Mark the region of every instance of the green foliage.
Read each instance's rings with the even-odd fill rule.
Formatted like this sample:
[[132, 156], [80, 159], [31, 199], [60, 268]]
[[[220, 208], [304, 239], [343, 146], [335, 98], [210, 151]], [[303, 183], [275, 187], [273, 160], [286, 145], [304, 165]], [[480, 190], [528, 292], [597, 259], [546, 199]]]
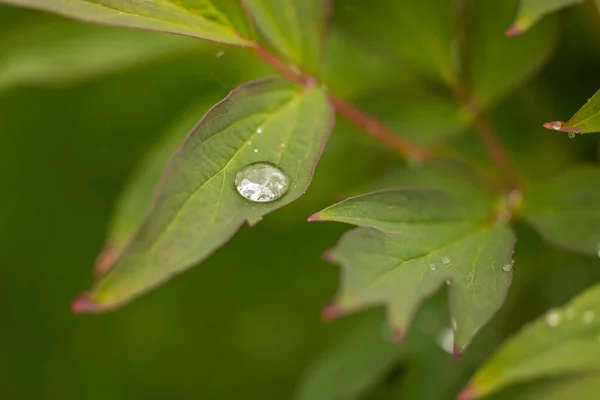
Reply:
[[389, 322], [398, 338], [402, 338], [421, 301], [445, 283], [449, 286], [449, 304], [455, 332], [454, 350], [460, 354], [475, 333], [502, 304], [511, 280], [514, 238], [512, 232], [502, 223], [488, 223], [490, 216], [485, 205], [456, 202], [442, 192], [426, 189], [401, 190], [377, 192], [349, 199], [328, 208], [312, 216], [311, 220], [338, 221], [362, 227], [346, 233], [338, 246], [327, 255], [329, 259], [341, 264], [344, 268], [341, 290], [332, 306], [335, 313], [343, 313], [381, 303], [387, 306]]
[[[278, 80], [268, 80], [248, 84], [239, 88], [211, 110], [196, 127], [171, 159], [159, 184], [151, 211], [108, 273], [101, 277], [91, 291], [74, 303], [77, 311], [100, 311], [112, 308], [129, 301], [202, 260], [229, 239], [245, 221], [254, 226], [266, 214], [296, 199], [306, 191], [331, 127], [331, 112], [322, 91], [317, 88], [303, 90]], [[280, 167], [291, 181], [289, 190], [281, 200], [270, 203], [259, 204], [248, 202], [238, 194], [233, 184], [235, 176], [244, 167], [258, 161], [271, 163]]]
[[[550, 310], [545, 316], [535, 321], [512, 339], [489, 360], [483, 366], [476, 374], [467, 390], [469, 398], [484, 396], [512, 383], [548, 376], [566, 375], [570, 373], [595, 372], [600, 365], [600, 348], [599, 344], [600, 324], [598, 317], [600, 313], [600, 286], [596, 286], [577, 297], [563, 308]], [[593, 381], [588, 382], [584, 379], [586, 385]]]
[[[90, 346], [89, 331], [104, 339], [103, 321], [116, 321], [113, 336], [124, 340], [121, 346], [99, 346], [98, 354], [114, 348], [128, 363], [107, 361], [118, 377], [125, 371], [147, 371], [141, 360], [159, 342], [168, 344], [158, 364], [177, 366], [170, 357], [184, 351], [203, 362], [144, 381], [142, 396], [203, 397], [318, 400], [402, 398], [432, 400], [455, 398], [474, 369], [478, 370], [459, 396], [465, 399], [490, 395], [492, 399], [595, 399], [598, 388], [598, 289], [589, 290], [561, 309], [552, 309], [599, 280], [600, 220], [596, 137], [587, 134], [572, 141], [544, 130], [540, 123], [575, 107], [594, 76], [594, 56], [586, 46], [598, 37], [598, 15], [580, 11], [541, 17], [580, 1], [486, 0], [332, 0], [0, 0], [37, 11], [0, 6], [0, 164], [7, 190], [0, 211], [0, 254], [14, 255], [1, 263], [28, 273], [42, 269], [39, 287], [14, 272], [0, 294], [21, 288], [36, 294], [62, 287], [60, 305], [35, 298], [46, 321], [45, 307], [60, 309], [83, 279], [67, 286], [68, 268], [92, 262], [104, 236], [104, 248], [96, 258], [96, 283], [73, 303], [74, 312], [101, 312], [118, 308], [199, 263], [207, 265], [118, 313], [94, 320], [84, 334], [72, 333], [77, 351]], [[238, 193], [238, 172], [260, 161], [280, 168], [290, 186], [282, 197], [258, 202]], [[550, 122], [543, 126], [570, 134], [598, 132], [598, 92], [567, 122]], [[317, 320], [318, 311], [335, 290], [333, 273], [340, 273], [338, 293], [321, 314], [325, 320], [355, 314], [325, 327]], [[78, 393], [71, 398], [130, 397], [107, 389], [103, 394]], [[342, 268], [324, 269], [316, 254], [337, 243], [324, 257]], [[186, 333], [187, 339], [163, 340], [161, 328]], [[307, 214], [310, 221], [335, 221], [357, 226], [342, 234], [341, 224], [304, 224]], [[502, 345], [503, 340], [545, 311], [545, 316]], [[49, 16], [39, 10], [112, 27], [101, 27]], [[16, 386], [4, 383], [2, 397], [18, 398]], [[183, 313], [192, 311], [200, 322], [192, 327]], [[211, 348], [214, 357], [194, 348], [198, 341]], [[8, 326], [20, 326], [12, 315], [27, 315], [21, 310], [9, 314]], [[252, 229], [265, 215], [295, 202]], [[557, 21], [570, 17], [561, 39]], [[4, 354], [0, 351], [0, 378], [5, 375]], [[226, 371], [228, 388], [215, 376]], [[37, 362], [52, 371], [57, 362]], [[199, 372], [181, 386], [190, 369]], [[210, 256], [231, 239], [227, 249]], [[47, 376], [48, 386], [61, 384]]]
[[246, 24], [241, 17], [243, 11], [236, 0], [221, 0], [214, 2], [207, 0], [186, 0], [175, 2], [156, 0], [132, 1], [126, 0], [2, 0], [1, 3], [16, 5], [54, 12], [62, 15], [96, 23], [172, 33], [215, 41], [233, 45], [247, 46], [251, 43], [242, 36], [247, 34]]

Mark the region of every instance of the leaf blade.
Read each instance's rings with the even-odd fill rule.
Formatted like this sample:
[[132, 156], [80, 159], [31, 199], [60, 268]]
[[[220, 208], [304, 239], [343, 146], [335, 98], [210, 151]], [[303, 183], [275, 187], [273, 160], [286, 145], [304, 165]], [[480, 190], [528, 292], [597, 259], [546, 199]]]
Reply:
[[[316, 71], [320, 63], [320, 59], [325, 40], [326, 20], [329, 6], [327, 0], [291, 0], [287, 1], [271, 0], [245, 0], [244, 4], [250, 15], [266, 39], [276, 50], [290, 61], [312, 73]], [[311, 27], [309, 29], [303, 29], [302, 25]]]
[[[332, 125], [332, 113], [324, 93], [318, 88], [303, 89], [279, 80], [265, 80], [244, 85], [235, 90], [224, 100], [211, 109], [173, 156], [161, 180], [152, 210], [113, 268], [96, 283], [92, 289], [75, 303], [76, 310], [91, 312], [113, 309], [148, 291], [207, 257], [230, 238], [246, 220], [253, 225], [264, 215], [289, 203], [304, 193], [308, 186]], [[266, 161], [279, 166], [291, 179], [289, 189], [285, 196], [271, 203], [250, 203], [238, 194], [233, 184], [235, 175], [245, 166], [255, 161]]]
[[576, 4], [581, 4], [584, 0], [521, 0], [520, 3], [518, 14], [511, 28], [506, 32], [510, 36], [519, 35], [526, 31], [544, 16], [551, 13]]
[[[353, 311], [366, 307], [381, 304], [387, 305], [389, 322], [400, 337], [406, 330], [422, 300], [450, 281], [450, 311], [455, 321], [455, 352], [460, 353], [480, 327], [488, 320], [502, 304], [512, 277], [512, 268], [506, 271], [505, 266], [511, 263], [515, 238], [510, 228], [501, 224], [490, 224], [479, 216], [471, 214], [469, 208], [460, 206], [442, 192], [416, 189], [406, 189], [397, 191], [376, 192], [346, 200], [316, 214], [313, 220], [348, 222], [360, 226], [345, 234], [327, 258], [343, 266], [344, 272], [335, 304], [341, 312]], [[375, 200], [382, 204], [378, 207], [368, 205]], [[396, 209], [388, 208], [387, 204], [397, 204]], [[401, 198], [410, 192], [404, 203]]]
[[[251, 46], [252, 42], [242, 37], [237, 27], [232, 24], [222, 11], [224, 7], [219, 8], [207, 0], [196, 2], [185, 0], [179, 3], [150, 0], [142, 2], [134, 2], [126, 0], [0, 0], [0, 3], [36, 9], [55, 13], [68, 17], [101, 24], [164, 32], [193, 37], [239, 46]], [[234, 10], [232, 0], [223, 0], [228, 3], [227, 11]], [[241, 10], [235, 13], [240, 14]]]
[[598, 207], [600, 200], [600, 191], [595, 183], [600, 181], [600, 168], [590, 166], [568, 170], [557, 176], [546, 180], [534, 185], [524, 198], [522, 208], [522, 215], [546, 240], [557, 246], [591, 255], [598, 255], [600, 248], [600, 214]]
[[476, 373], [464, 392], [469, 394], [468, 398], [478, 398], [495, 392], [511, 384], [544, 377], [596, 370], [600, 365], [600, 348], [598, 344], [598, 335], [600, 331], [600, 322], [597, 317], [600, 313], [600, 286], [596, 285], [579, 296], [560, 309], [552, 310], [544, 317], [539, 318], [512, 338], [487, 361]]

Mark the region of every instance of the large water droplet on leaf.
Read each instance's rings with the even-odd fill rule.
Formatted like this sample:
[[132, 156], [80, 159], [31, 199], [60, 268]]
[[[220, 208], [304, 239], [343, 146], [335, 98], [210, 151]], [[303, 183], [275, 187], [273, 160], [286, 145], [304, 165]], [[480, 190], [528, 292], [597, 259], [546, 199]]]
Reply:
[[236, 189], [241, 196], [251, 201], [258, 202], [270, 202], [279, 199], [287, 192], [289, 184], [287, 176], [273, 164], [266, 162], [256, 162], [246, 166], [236, 175], [235, 182]]
[[547, 324], [551, 327], [555, 327], [559, 325], [562, 320], [562, 315], [559, 311], [555, 310], [552, 310], [546, 314], [546, 320]]

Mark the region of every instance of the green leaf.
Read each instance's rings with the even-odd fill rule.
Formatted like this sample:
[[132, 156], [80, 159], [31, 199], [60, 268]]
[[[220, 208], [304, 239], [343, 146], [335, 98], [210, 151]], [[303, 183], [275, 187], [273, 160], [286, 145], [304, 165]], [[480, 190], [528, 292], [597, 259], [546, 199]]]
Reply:
[[247, 34], [242, 17], [243, 11], [237, 0], [182, 0], [178, 1], [148, 0], [141, 1], [133, 0], [0, 0], [1, 3], [25, 7], [47, 11], [89, 22], [147, 30], [165, 32], [204, 39], [233, 45], [250, 46], [252, 42], [241, 36]]
[[487, 395], [509, 385], [540, 378], [595, 370], [600, 367], [600, 286], [596, 286], [582, 294], [561, 309], [552, 310], [524, 329], [508, 342], [479, 369], [463, 393], [466, 400]]
[[584, 0], [520, 0], [520, 5], [518, 14], [511, 28], [507, 31], [507, 35], [513, 36], [521, 34], [527, 30], [537, 22], [545, 15], [569, 6], [583, 3]]
[[363, 0], [338, 0], [335, 4], [334, 22], [358, 42], [377, 51], [389, 59], [401, 64], [407, 64], [420, 74], [451, 84], [456, 82], [457, 75], [454, 64], [453, 47], [454, 33], [453, 2], [449, 0], [384, 0], [367, 2]]
[[122, 70], [128, 67], [135, 66], [155, 60], [202, 49], [206, 46], [193, 39], [133, 30], [126, 30], [95, 26], [62, 19], [53, 21], [24, 24], [6, 33], [0, 41], [0, 89], [17, 85], [28, 84], [48, 85], [77, 82], [103, 74]]
[[196, 106], [174, 124], [162, 138], [161, 137], [140, 163], [118, 199], [112, 216], [108, 235], [106, 241], [106, 245], [96, 262], [96, 272], [104, 273], [111, 267], [146, 215], [156, 186], [164, 169], [168, 163], [171, 156], [180, 145], [186, 136], [193, 128], [199, 119], [209, 108], [211, 103], [207, 102]]
[[[279, 80], [265, 80], [243, 85], [209, 111], [172, 158], [162, 177], [150, 212], [111, 270], [100, 278], [91, 290], [74, 302], [75, 312], [99, 312], [117, 307], [148, 291], [204, 259], [227, 241], [247, 221], [252, 225], [261, 220], [262, 216], [295, 200], [306, 191], [332, 125], [332, 113], [324, 93], [318, 88], [301, 88]], [[290, 181], [288, 192], [280, 199], [269, 203], [256, 203], [246, 200], [237, 193], [234, 183], [235, 176], [244, 166], [259, 161], [269, 162], [279, 166]]]
[[319, 65], [325, 37], [326, 23], [328, 8], [328, 0], [243, 0], [247, 10], [254, 21], [258, 29], [266, 39], [277, 51], [291, 62], [311, 73], [315, 72]]
[[398, 358], [402, 351], [399, 346], [384, 340], [381, 325], [381, 313], [367, 313], [351, 329], [335, 342], [333, 346], [314, 363], [301, 380], [295, 400], [316, 400], [359, 399], [393, 364]]
[[511, 266], [514, 238], [512, 231], [502, 223], [489, 223], [491, 213], [457, 202], [444, 192], [428, 189], [405, 189], [371, 193], [343, 201], [312, 216], [310, 220], [338, 221], [361, 226], [344, 234], [338, 246], [330, 252], [329, 258], [344, 267], [341, 289], [329, 313], [343, 313], [379, 304], [387, 305], [389, 321], [398, 337], [402, 337], [421, 302], [445, 283], [449, 285], [450, 310], [455, 330], [455, 352], [460, 353], [480, 327], [488, 320], [502, 304], [512, 277]]
[[598, 91], [587, 102], [573, 117], [566, 122], [556, 121], [543, 124], [545, 128], [565, 132], [572, 134], [581, 133], [579, 134], [600, 132], [600, 91]]
[[469, 0], [465, 7], [466, 31], [465, 60], [464, 64], [470, 88], [479, 103], [489, 108], [501, 101], [536, 73], [549, 59], [556, 46], [558, 35], [557, 27], [554, 19], [549, 19], [539, 24], [525, 35], [514, 38], [506, 37], [504, 32], [514, 14], [515, 1], [507, 0], [500, 1], [490, 0]]
[[557, 176], [534, 185], [526, 194], [522, 204], [522, 215], [546, 240], [555, 245], [575, 251], [598, 256], [600, 249], [600, 188], [600, 168], [589, 166], [566, 171]]

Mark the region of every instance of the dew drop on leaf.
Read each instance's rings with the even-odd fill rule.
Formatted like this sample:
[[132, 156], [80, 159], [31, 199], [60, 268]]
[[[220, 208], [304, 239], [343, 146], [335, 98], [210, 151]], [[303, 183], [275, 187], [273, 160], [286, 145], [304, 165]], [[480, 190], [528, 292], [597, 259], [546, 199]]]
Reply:
[[556, 310], [551, 310], [553, 311], [548, 312], [546, 316], [546, 320], [547, 324], [551, 327], [555, 327], [559, 325], [560, 324], [562, 320], [562, 316], [560, 312]]
[[434, 271], [438, 268], [436, 268], [436, 264], [432, 264], [434, 263], [430, 264], [430, 268], [433, 272]]
[[254, 149], [254, 152], [257, 153], [260, 151], [258, 149]]
[[449, 265], [451, 261], [449, 257], [448, 256], [444, 256], [442, 260], [443, 265], [445, 266]]
[[450, 328], [444, 328], [437, 336], [437, 344], [445, 351], [450, 354], [453, 354], [454, 348], [453, 350], [454, 342], [454, 331]]
[[258, 127], [256, 131], [257, 134], [262, 134], [263, 131], [261, 127]]
[[575, 138], [576, 134], [577, 133], [572, 132], [569, 132], [568, 135], [569, 138], [571, 139]]
[[274, 201], [280, 198], [287, 192], [289, 184], [288, 178], [281, 170], [271, 163], [265, 162], [256, 162], [246, 166], [236, 175], [235, 182], [236, 189], [241, 196], [251, 201], [258, 202], [269, 202]]
[[507, 264], [503, 266], [502, 269], [505, 272], [510, 272], [512, 270], [512, 266], [511, 264]]

